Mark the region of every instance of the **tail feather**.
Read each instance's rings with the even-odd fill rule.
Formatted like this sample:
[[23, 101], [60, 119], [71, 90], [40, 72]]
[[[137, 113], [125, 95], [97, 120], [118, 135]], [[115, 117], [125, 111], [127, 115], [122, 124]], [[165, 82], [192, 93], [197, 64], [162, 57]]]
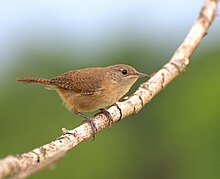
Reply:
[[36, 83], [45, 84], [45, 85], [49, 84], [50, 80], [49, 79], [37, 78], [17, 78], [16, 80], [19, 82], [32, 83]]

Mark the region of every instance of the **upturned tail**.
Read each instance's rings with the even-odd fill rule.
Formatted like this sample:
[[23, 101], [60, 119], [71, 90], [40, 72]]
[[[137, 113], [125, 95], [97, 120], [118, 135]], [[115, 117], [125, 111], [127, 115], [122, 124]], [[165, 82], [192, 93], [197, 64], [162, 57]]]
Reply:
[[18, 82], [33, 83], [37, 83], [41, 84], [48, 85], [50, 81], [49, 79], [37, 78], [18, 78], [16, 79]]

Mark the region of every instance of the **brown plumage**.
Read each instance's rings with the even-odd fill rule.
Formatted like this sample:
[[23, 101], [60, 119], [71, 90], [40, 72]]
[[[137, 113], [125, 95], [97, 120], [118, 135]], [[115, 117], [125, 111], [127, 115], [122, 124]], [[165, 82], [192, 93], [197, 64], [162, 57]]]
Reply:
[[40, 78], [17, 78], [17, 81], [21, 82], [30, 83], [37, 83], [46, 84], [51, 80]]
[[108, 107], [118, 101], [122, 96], [126, 94], [138, 78], [142, 77], [146, 77], [147, 75], [140, 73], [130, 66], [125, 64], [114, 65], [105, 67], [89, 68], [82, 69], [78, 70], [69, 71], [51, 79], [33, 78], [19, 78], [16, 80], [20, 82], [31, 83], [39, 83], [48, 86], [50, 86], [57, 91], [63, 101], [70, 110], [77, 114], [83, 114], [80, 112], [89, 112]]

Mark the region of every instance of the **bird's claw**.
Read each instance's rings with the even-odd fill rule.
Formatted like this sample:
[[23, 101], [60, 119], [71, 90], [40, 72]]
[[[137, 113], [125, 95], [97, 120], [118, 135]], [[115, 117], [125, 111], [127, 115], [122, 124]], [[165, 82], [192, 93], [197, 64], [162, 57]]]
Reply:
[[113, 123], [113, 119], [111, 115], [106, 108], [100, 108], [102, 109], [98, 109], [101, 111], [97, 113], [93, 116], [95, 117], [100, 114], [103, 114], [107, 116], [109, 123], [109, 128], [111, 128], [111, 126]]

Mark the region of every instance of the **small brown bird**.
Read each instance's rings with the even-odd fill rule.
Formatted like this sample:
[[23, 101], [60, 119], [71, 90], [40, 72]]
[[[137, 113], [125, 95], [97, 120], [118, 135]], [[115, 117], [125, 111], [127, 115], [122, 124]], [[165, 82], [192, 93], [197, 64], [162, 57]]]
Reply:
[[86, 115], [82, 112], [91, 112], [99, 109], [103, 112], [108, 116], [110, 120], [110, 125], [112, 119], [109, 114], [105, 108], [112, 105], [119, 100], [122, 96], [126, 94], [138, 78], [143, 77], [147, 77], [148, 75], [141, 73], [137, 71], [132, 67], [128, 65], [124, 64], [118, 64], [114, 65], [105, 67], [88, 68], [77, 70], [69, 71], [51, 79], [35, 78], [19, 78], [16, 80], [20, 82], [35, 83], [39, 83], [51, 87], [56, 90], [67, 107], [69, 109], [74, 113], [81, 116], [85, 117], [88, 122], [90, 122], [92, 128], [94, 133], [96, 132], [96, 128], [94, 124], [91, 119]]

